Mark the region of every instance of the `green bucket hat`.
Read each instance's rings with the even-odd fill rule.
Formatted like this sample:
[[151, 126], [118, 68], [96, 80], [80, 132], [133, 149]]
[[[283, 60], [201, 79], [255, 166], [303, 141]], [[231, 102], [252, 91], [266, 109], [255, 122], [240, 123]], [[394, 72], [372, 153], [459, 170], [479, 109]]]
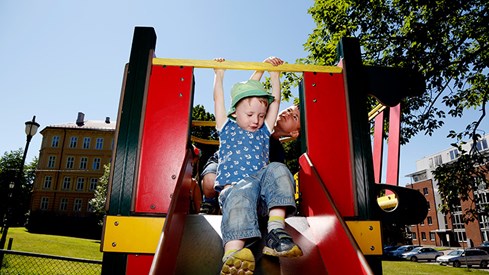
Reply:
[[270, 105], [274, 100], [274, 96], [267, 92], [264, 87], [262, 83], [256, 80], [248, 80], [246, 81], [237, 83], [232, 87], [231, 92], [232, 101], [230, 111], [229, 109], [228, 116], [231, 116], [235, 112], [237, 103], [241, 100], [245, 98], [254, 96], [261, 97], [266, 97]]

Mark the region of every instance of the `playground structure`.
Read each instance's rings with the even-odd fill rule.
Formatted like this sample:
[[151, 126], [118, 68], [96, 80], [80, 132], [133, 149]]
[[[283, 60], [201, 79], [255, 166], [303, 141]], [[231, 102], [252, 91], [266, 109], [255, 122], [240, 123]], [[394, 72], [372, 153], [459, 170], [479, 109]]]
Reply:
[[[221, 68], [237, 70], [275, 70], [304, 73], [300, 89], [302, 154], [300, 158], [299, 185], [300, 200], [298, 216], [286, 220], [287, 230], [304, 252], [304, 256], [291, 259], [275, 258], [257, 255], [255, 274], [350, 274], [381, 274], [382, 237], [381, 223], [415, 224], [423, 220], [427, 211], [425, 199], [418, 191], [397, 186], [398, 167], [394, 164], [387, 169], [389, 184], [380, 184], [382, 145], [374, 139], [374, 158], [372, 152], [366, 96], [372, 95], [391, 109], [391, 118], [399, 120], [399, 103], [404, 97], [418, 95], [424, 91], [424, 82], [417, 73], [406, 69], [363, 67], [358, 40], [350, 38], [343, 39], [337, 49], [342, 59], [342, 67], [286, 64], [274, 68], [270, 64], [255, 62], [222, 62], [154, 58], [156, 35], [152, 28], [136, 26], [129, 62], [126, 66], [119, 111], [116, 142], [110, 179], [108, 205], [101, 248], [104, 253], [102, 274], [215, 274], [219, 272], [223, 250], [220, 235], [220, 215], [190, 215], [190, 187], [192, 183], [192, 147], [190, 141], [191, 114], [194, 89], [193, 68]], [[381, 207], [376, 200], [386, 192], [395, 194], [395, 206]], [[389, 144], [389, 162], [398, 155], [399, 140]], [[374, 119], [383, 126], [383, 118], [382, 114]], [[395, 132], [400, 123], [394, 122], [390, 129]]]

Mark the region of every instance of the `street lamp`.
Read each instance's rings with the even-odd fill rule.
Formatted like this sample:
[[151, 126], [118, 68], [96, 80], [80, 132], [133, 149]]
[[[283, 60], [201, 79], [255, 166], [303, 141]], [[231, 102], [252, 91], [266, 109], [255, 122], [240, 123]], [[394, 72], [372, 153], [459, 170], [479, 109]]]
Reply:
[[[21, 184], [21, 180], [23, 176], [24, 167], [27, 153], [30, 142], [32, 138], [37, 132], [40, 125], [35, 120], [36, 116], [33, 116], [32, 121], [25, 122], [26, 144], [23, 155], [21, 165], [20, 163], [19, 171], [17, 174], [16, 179], [18, 183], [17, 186]], [[9, 201], [13, 195], [15, 191], [16, 185], [14, 181], [9, 184], [9, 192], [7, 200], [7, 210], [4, 217], [3, 221], [4, 223], [3, 227], [2, 236], [0, 240], [0, 249], [4, 249], [7, 235], [9, 227], [9, 220], [8, 222], [10, 212]], [[0, 264], [2, 263], [3, 257], [3, 252], [0, 256]]]

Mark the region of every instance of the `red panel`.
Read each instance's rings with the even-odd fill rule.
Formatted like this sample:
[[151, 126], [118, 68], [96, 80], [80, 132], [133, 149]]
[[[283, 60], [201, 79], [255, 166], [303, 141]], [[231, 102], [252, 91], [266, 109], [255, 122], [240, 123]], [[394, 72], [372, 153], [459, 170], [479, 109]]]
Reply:
[[[348, 115], [349, 113], [344, 85], [343, 74], [313, 73], [306, 72], [304, 75], [304, 89], [306, 124], [307, 152], [314, 164], [320, 176], [331, 195], [339, 211], [343, 217], [348, 216], [356, 216], [356, 203], [352, 169], [353, 166], [350, 128]], [[307, 204], [311, 201], [303, 200], [303, 203]]]
[[[184, 166], [182, 168], [170, 207], [169, 212], [164, 225], [164, 231], [160, 239], [155, 256], [151, 271], [151, 274], [174, 274], [176, 269], [177, 259], [181, 245], [180, 246], [183, 235], [185, 226], [186, 216], [189, 211], [190, 203], [189, 204], [190, 187], [192, 180], [192, 170], [191, 161], [193, 157], [191, 152], [188, 150]], [[206, 249], [203, 247], [197, 247], [194, 249]]]
[[400, 145], [400, 103], [394, 107], [390, 107], [389, 128], [388, 151], [387, 166], [386, 179], [386, 183], [392, 185], [398, 185], [399, 181], [399, 167]]
[[375, 183], [380, 183], [382, 179], [381, 180], [382, 172], [383, 149], [383, 145], [384, 129], [383, 130], [384, 122], [384, 112], [382, 111], [375, 117], [374, 124], [374, 132], [373, 155], [374, 177]]
[[[327, 274], [373, 274], [361, 251], [358, 247], [346, 224], [344, 222], [334, 204], [315, 168], [308, 158], [307, 153], [300, 157], [299, 161], [301, 168], [299, 174], [300, 188], [302, 195], [303, 201], [308, 201], [307, 205], [301, 204], [302, 210], [307, 218], [310, 228], [308, 229], [314, 237], [314, 241], [317, 245], [321, 257], [327, 270]], [[306, 263], [303, 268], [309, 268]], [[308, 275], [310, 272], [303, 272]], [[316, 274], [312, 270], [311, 274]]]
[[153, 255], [146, 255], [141, 254], [137, 255], [133, 254], [129, 254], [127, 257], [126, 268], [126, 275], [132, 275], [149, 274], [150, 269], [153, 258]]
[[193, 67], [153, 66], [150, 78], [143, 124], [139, 172], [135, 198], [135, 211], [147, 213], [167, 213], [171, 199], [184, 159], [188, 140], [190, 113], [192, 96]]

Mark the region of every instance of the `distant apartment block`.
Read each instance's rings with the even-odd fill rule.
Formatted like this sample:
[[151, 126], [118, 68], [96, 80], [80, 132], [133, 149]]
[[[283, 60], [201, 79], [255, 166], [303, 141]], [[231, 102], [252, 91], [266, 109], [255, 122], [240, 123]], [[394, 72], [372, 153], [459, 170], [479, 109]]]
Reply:
[[[31, 200], [31, 211], [28, 227], [34, 230], [49, 231], [48, 227], [67, 226], [71, 224], [79, 224], [82, 219], [93, 216], [89, 202], [93, 197], [99, 178], [104, 174], [104, 165], [111, 162], [113, 148], [114, 144], [115, 122], [111, 122], [109, 118], [100, 121], [84, 120], [84, 113], [79, 113], [76, 122], [47, 126], [40, 132], [43, 136]], [[49, 221], [50, 225], [44, 224]]]
[[[423, 158], [417, 161], [416, 166], [416, 172], [406, 175], [411, 178], [411, 184], [406, 185], [407, 188], [416, 189], [424, 195], [428, 203], [429, 210], [427, 216], [423, 222], [419, 224], [409, 226], [411, 233], [413, 244], [420, 245], [447, 246], [455, 246], [466, 247], [469, 239], [476, 246], [485, 241], [489, 241], [489, 216], [481, 216], [480, 220], [466, 224], [462, 220], [463, 209], [468, 207], [468, 202], [463, 202], [457, 207], [457, 211], [448, 215], [442, 214], [438, 208], [442, 201], [438, 192], [438, 186], [432, 172], [440, 165], [452, 162], [458, 158], [460, 154], [456, 148], [453, 147]], [[486, 187], [482, 187], [475, 194], [480, 205], [489, 204], [489, 191]], [[489, 153], [488, 141], [489, 139], [489, 133], [481, 138], [476, 144], [478, 150], [486, 154]], [[469, 142], [463, 146], [463, 149], [469, 151], [473, 143]]]

